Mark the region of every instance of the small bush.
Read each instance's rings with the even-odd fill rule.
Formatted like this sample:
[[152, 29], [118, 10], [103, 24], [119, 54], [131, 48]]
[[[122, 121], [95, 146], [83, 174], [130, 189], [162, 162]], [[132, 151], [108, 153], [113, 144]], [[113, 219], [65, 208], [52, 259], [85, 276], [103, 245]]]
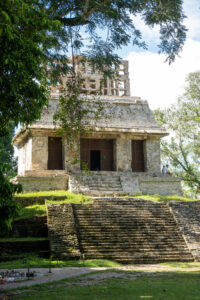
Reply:
[[23, 187], [19, 184], [12, 184], [4, 174], [6, 174], [6, 168], [8, 168], [8, 166], [4, 164], [3, 163], [0, 167], [0, 229], [1, 235], [5, 235], [12, 227], [12, 221], [18, 216], [20, 211], [20, 207], [18, 203], [15, 200], [13, 196], [14, 193], [21, 192]]

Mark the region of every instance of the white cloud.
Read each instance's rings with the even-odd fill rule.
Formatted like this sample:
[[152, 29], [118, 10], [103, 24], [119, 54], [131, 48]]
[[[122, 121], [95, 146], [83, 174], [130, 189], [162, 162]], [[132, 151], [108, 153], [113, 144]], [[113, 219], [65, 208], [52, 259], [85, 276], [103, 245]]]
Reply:
[[172, 103], [183, 93], [185, 78], [188, 73], [200, 70], [200, 42], [191, 40], [188, 40], [185, 45], [181, 54], [181, 57], [175, 59], [177, 60], [169, 66], [166, 62], [164, 64], [165, 56], [149, 52], [131, 52], [125, 59], [129, 60], [129, 68], [131, 88], [131, 96], [140, 96], [143, 100], [147, 100], [152, 109], [159, 107], [167, 107]]
[[141, 31], [142, 35], [142, 37], [147, 43], [148, 44], [153, 41], [156, 44], [160, 43], [159, 42], [159, 26], [155, 26], [152, 28], [146, 25], [144, 21], [143, 21], [141, 16], [139, 15], [135, 15], [137, 16], [132, 16], [133, 24], [134, 22], [135, 27]]
[[187, 17], [184, 22], [184, 23], [188, 29], [188, 33], [187, 34], [188, 38], [200, 40], [200, 21], [199, 23], [200, 15], [200, 1], [198, 0], [184, 0], [183, 5], [184, 12]]

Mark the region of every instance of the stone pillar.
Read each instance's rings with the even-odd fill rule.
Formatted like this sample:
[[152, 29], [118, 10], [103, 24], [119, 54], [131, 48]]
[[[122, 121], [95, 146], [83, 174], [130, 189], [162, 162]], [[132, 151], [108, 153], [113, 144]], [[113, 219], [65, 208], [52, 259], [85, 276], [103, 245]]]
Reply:
[[159, 175], [161, 171], [160, 160], [160, 138], [158, 137], [150, 137], [146, 140], [145, 145], [147, 147], [144, 147], [145, 165], [146, 166], [145, 171], [150, 174], [152, 174]]
[[131, 153], [131, 141], [130, 137], [129, 139], [125, 137], [121, 136], [121, 137], [116, 139], [116, 171], [131, 171], [132, 154]]
[[32, 139], [32, 170], [45, 170], [47, 169], [48, 159], [48, 137], [46, 136], [41, 137], [35, 136], [33, 136]]
[[80, 171], [80, 138], [76, 138], [78, 139], [74, 139], [74, 143], [73, 144], [69, 144], [66, 139], [65, 141], [64, 144], [64, 165], [65, 170], [73, 172], [74, 171]]

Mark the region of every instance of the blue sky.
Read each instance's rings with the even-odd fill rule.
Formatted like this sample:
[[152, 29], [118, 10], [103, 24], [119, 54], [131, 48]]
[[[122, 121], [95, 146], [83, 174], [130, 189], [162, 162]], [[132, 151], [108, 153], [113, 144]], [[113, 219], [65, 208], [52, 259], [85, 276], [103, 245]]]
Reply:
[[156, 45], [159, 43], [159, 33], [158, 28], [153, 29], [153, 30], [146, 26], [138, 16], [134, 21], [136, 25], [141, 31], [144, 39], [147, 43], [149, 47], [147, 51], [130, 45], [119, 52], [120, 56], [129, 60], [129, 68], [131, 84], [131, 96], [139, 96], [143, 99], [148, 101], [151, 108], [166, 107], [176, 101], [177, 97], [183, 93], [185, 78], [188, 73], [200, 70], [200, 0], [184, 0], [184, 12], [187, 17], [184, 23], [188, 29], [186, 42], [180, 55], [171, 66], [164, 62], [166, 57], [158, 54]]

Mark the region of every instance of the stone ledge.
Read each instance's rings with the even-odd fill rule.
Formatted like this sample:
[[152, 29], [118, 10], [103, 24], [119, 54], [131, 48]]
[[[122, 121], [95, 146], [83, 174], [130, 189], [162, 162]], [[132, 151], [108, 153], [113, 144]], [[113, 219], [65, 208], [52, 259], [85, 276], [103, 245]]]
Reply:
[[29, 176], [31, 177], [25, 176], [16, 176], [14, 180], [14, 181], [19, 183], [22, 184], [23, 188], [23, 191], [29, 192], [30, 191], [37, 191], [60, 190], [67, 190], [68, 188], [68, 175], [59, 175], [55, 176], [39, 176], [35, 177]]

